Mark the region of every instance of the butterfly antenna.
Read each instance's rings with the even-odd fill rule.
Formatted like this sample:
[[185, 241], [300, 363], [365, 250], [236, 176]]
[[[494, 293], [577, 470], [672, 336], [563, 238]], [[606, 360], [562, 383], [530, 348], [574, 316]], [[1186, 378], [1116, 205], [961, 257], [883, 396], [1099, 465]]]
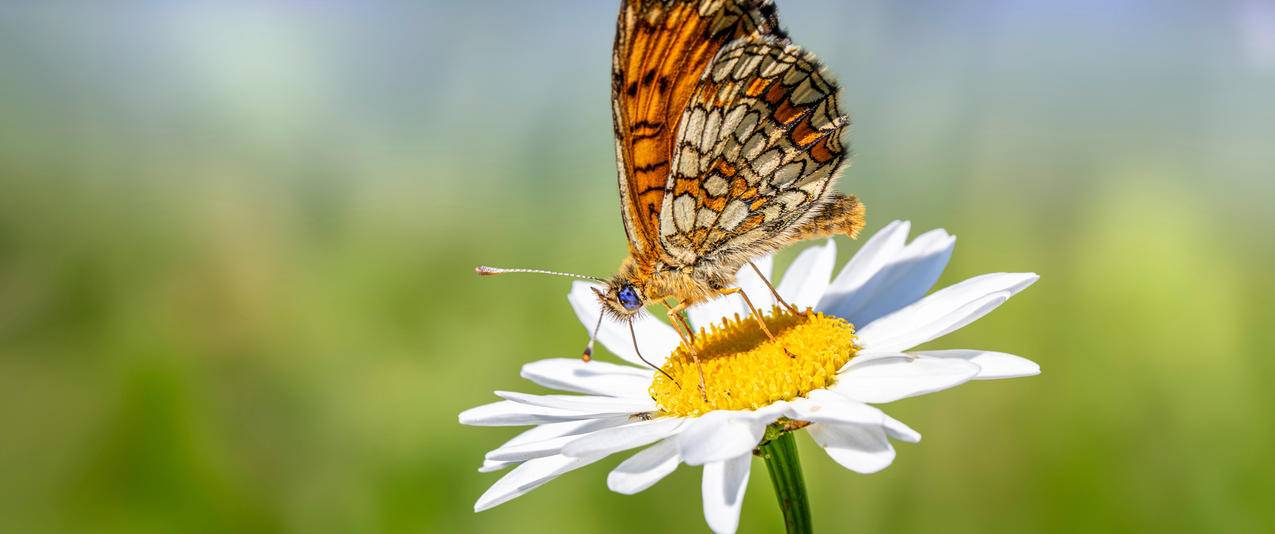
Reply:
[[585, 362], [590, 362], [596, 338], [600, 329], [604, 315], [600, 313], [597, 323], [591, 334], [587, 345], [582, 354], [582, 360]]
[[654, 365], [643, 357], [638, 348], [635, 331], [632, 321], [628, 321], [628, 324], [634, 349], [639, 359], [647, 365], [659, 372], [665, 376], [676, 385], [681, 388], [680, 384], [674, 378], [661, 368]]
[[483, 276], [493, 276], [501, 274], [516, 273], [528, 273], [543, 274], [570, 277], [603, 283], [607, 282], [603, 279], [598, 277], [577, 274], [536, 269], [510, 268], [503, 268], [484, 266], [477, 266], [475, 269], [476, 274]]

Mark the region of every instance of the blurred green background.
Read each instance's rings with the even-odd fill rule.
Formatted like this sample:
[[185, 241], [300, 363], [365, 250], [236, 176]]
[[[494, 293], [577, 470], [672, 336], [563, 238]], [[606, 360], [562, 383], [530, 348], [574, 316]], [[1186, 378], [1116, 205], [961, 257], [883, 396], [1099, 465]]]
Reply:
[[[538, 390], [518, 378], [518, 366], [535, 358], [576, 356], [586, 335], [565, 302], [567, 280], [545, 277], [478, 279], [470, 270], [480, 263], [610, 274], [623, 256], [608, 99], [615, 2], [4, 2], [0, 11], [0, 532], [702, 532], [698, 468], [685, 467], [647, 492], [630, 498], [607, 492], [604, 477], [620, 456], [583, 469], [492, 511], [474, 515], [471, 504], [498, 475], [476, 473], [483, 454], [515, 432], [457, 425], [459, 410], [493, 400], [492, 389]], [[853, 113], [856, 162], [840, 186], [866, 200], [870, 232], [899, 217], [913, 220], [915, 232], [943, 226], [961, 239], [941, 285], [988, 271], [1037, 271], [1043, 280], [995, 313], [933, 347], [996, 349], [1031, 357], [1045, 370], [1038, 378], [975, 384], [887, 407], [926, 436], [920, 445], [901, 444], [894, 466], [871, 477], [846, 472], [801, 437], [816, 524], [823, 532], [1266, 531], [1275, 528], [1275, 358], [1275, 238], [1275, 3], [1268, 1], [907, 2], [779, 0], [781, 19], [797, 41], [819, 54], [843, 83], [843, 105]], [[764, 469], [757, 462], [743, 512], [741, 532], [772, 532], [782, 525]], [[858, 245], [842, 240], [842, 261]]]

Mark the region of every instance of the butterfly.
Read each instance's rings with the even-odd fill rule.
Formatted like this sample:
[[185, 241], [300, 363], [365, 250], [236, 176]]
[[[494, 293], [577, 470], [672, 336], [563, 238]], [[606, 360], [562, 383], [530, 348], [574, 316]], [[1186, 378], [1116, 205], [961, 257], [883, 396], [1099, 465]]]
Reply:
[[[864, 207], [856, 197], [840, 194], [833, 187], [848, 158], [841, 139], [850, 122], [837, 106], [838, 87], [814, 55], [793, 44], [780, 26], [771, 0], [623, 0], [613, 50], [611, 91], [621, 213], [630, 253], [610, 280], [582, 276], [603, 283], [605, 289], [595, 289], [607, 317], [629, 321], [650, 303], [661, 303], [684, 342], [695, 334], [681, 313], [688, 307], [723, 295], [739, 294], [765, 330], [760, 314], [735, 284], [735, 274], [752, 260], [800, 240], [842, 234], [855, 237], [864, 224]], [[544, 270], [479, 268], [480, 274]]]

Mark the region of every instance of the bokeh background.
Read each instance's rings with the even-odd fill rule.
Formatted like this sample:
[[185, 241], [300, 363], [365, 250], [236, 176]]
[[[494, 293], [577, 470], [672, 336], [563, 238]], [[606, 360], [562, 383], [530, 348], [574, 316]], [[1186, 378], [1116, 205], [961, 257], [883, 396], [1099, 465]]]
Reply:
[[[533, 358], [575, 356], [586, 336], [564, 299], [570, 281], [546, 277], [479, 279], [470, 270], [478, 263], [611, 273], [626, 251], [617, 205], [608, 98], [615, 2], [229, 1], [174, 2], [3, 2], [0, 10], [0, 532], [702, 532], [698, 468], [686, 468], [634, 498], [608, 493], [604, 477], [619, 457], [585, 468], [492, 511], [474, 515], [471, 504], [498, 475], [476, 473], [483, 454], [515, 431], [458, 426], [458, 411], [493, 399], [492, 389], [528, 389], [517, 368]], [[988, 271], [1037, 271], [1042, 281], [987, 318], [932, 346], [995, 349], [1029, 356], [1044, 368], [1039, 378], [981, 383], [892, 405], [888, 410], [926, 435], [921, 445], [901, 444], [894, 466], [871, 477], [844, 471], [801, 437], [816, 524], [824, 532], [1267, 531], [1275, 527], [1275, 357], [1275, 238], [1275, 4], [1270, 1], [778, 1], [782, 20], [798, 42], [818, 53], [842, 82], [857, 159], [840, 187], [866, 200], [871, 231], [898, 217], [960, 236], [942, 285]], [[741, 532], [770, 532], [782, 525], [759, 459], [744, 508]], [[842, 239], [841, 262], [858, 246]]]

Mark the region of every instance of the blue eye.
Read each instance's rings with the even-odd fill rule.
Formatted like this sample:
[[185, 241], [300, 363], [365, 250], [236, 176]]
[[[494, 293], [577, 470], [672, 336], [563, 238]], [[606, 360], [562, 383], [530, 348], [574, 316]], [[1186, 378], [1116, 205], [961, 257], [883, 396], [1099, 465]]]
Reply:
[[642, 302], [633, 286], [629, 285], [625, 285], [619, 290], [617, 294], [619, 302], [628, 310], [633, 311], [642, 307]]

